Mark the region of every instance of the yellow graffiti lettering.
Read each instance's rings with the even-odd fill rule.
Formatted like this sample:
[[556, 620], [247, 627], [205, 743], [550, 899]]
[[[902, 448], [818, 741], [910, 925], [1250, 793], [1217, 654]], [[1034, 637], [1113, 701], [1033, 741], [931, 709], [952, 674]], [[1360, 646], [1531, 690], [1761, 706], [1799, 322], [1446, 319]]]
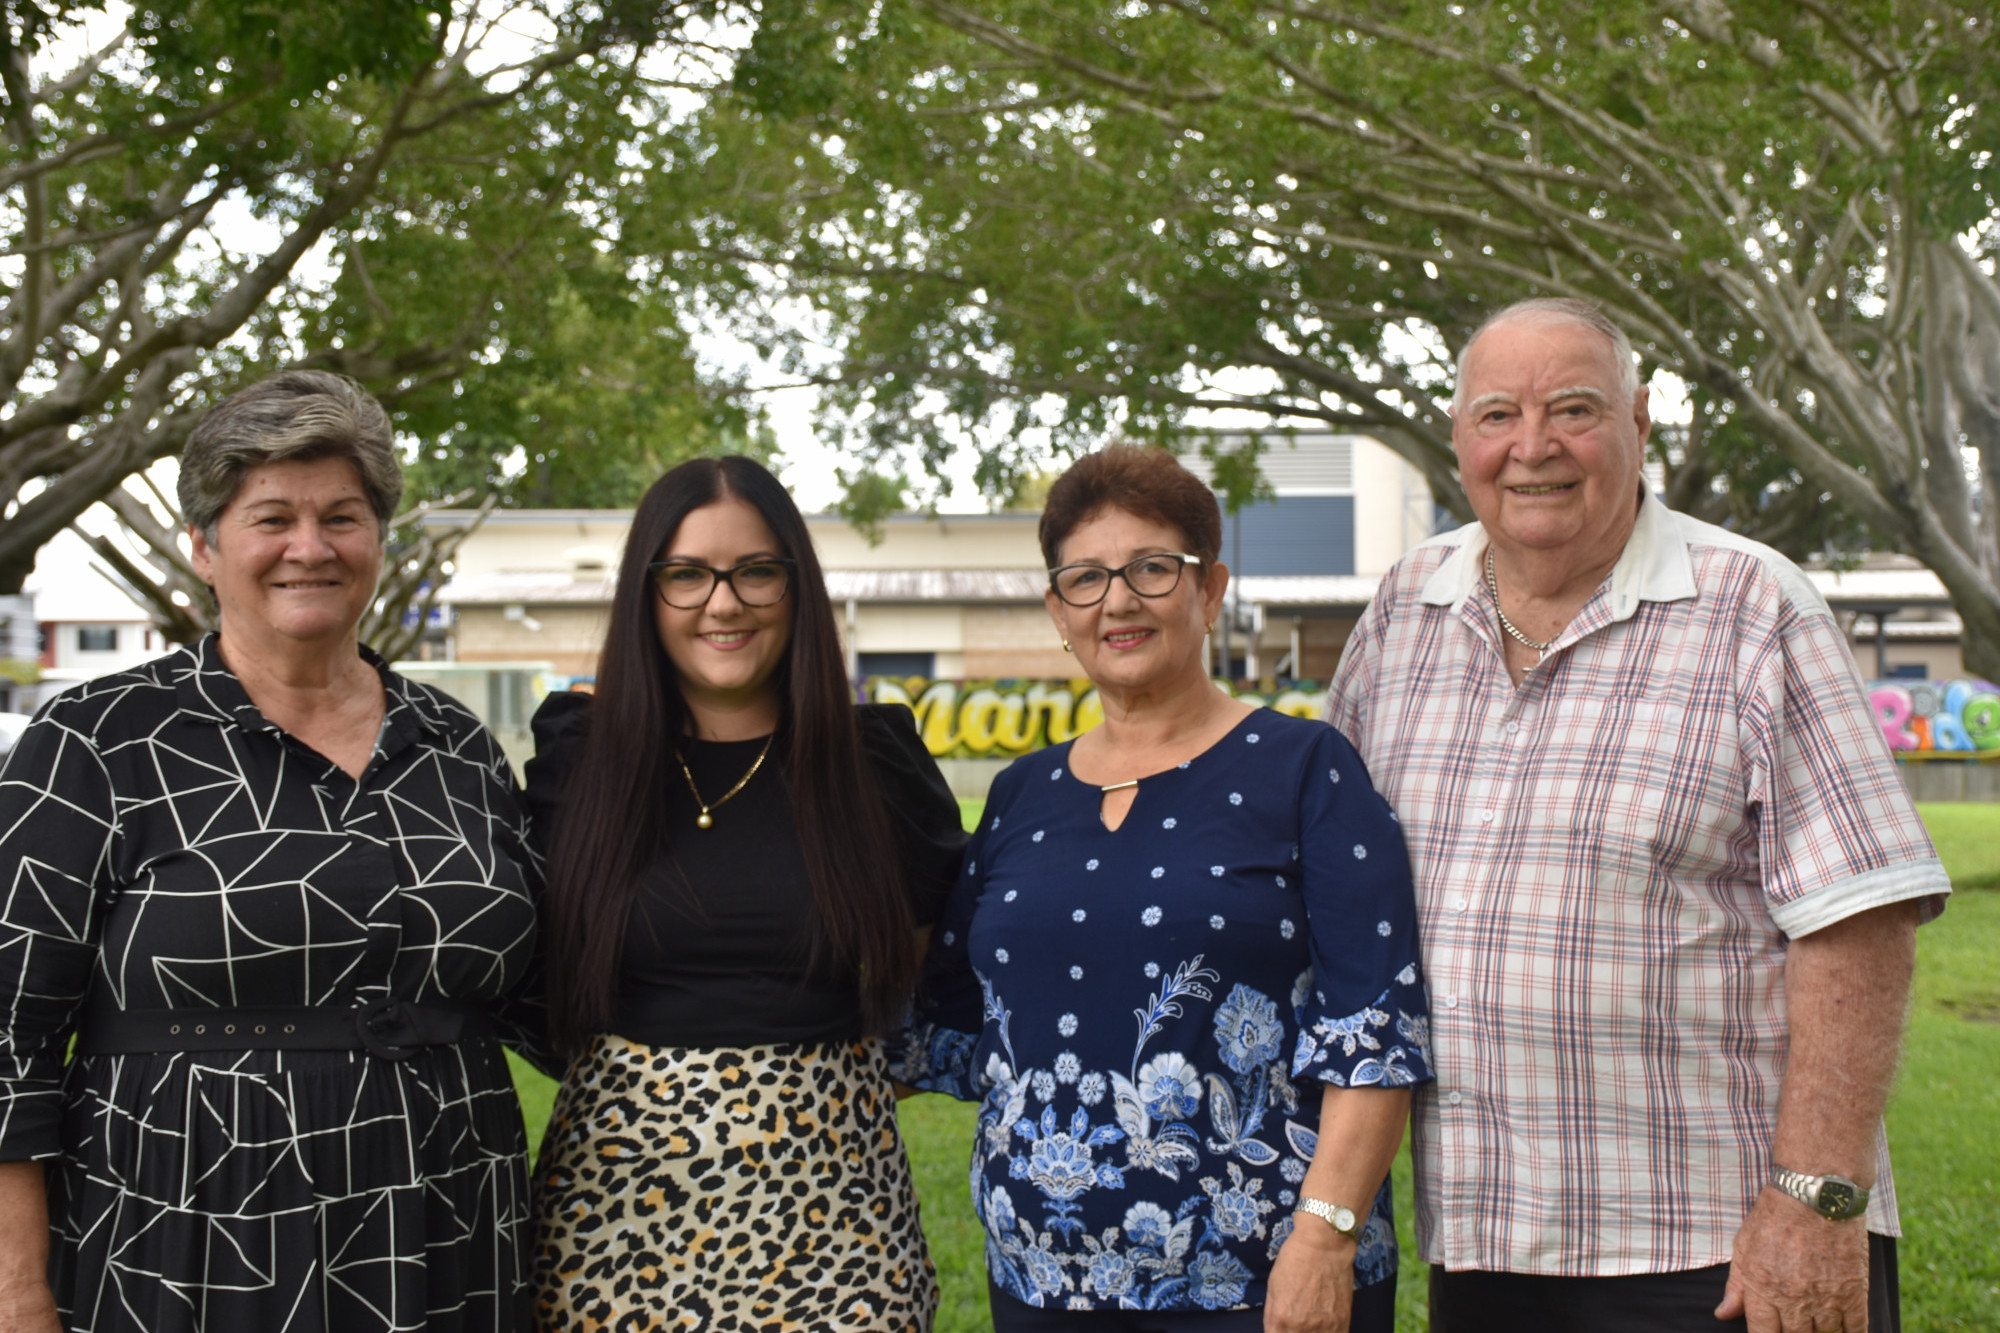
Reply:
[[958, 709], [958, 730], [961, 744], [974, 755], [985, 757], [994, 747], [999, 717], [1003, 707], [1001, 695], [991, 687], [971, 690], [963, 699]]
[[[864, 696], [877, 703], [899, 703], [911, 708], [928, 752], [935, 757], [1013, 757], [1045, 746], [1066, 743], [1103, 722], [1102, 697], [1086, 678], [1040, 681], [994, 680], [950, 681], [877, 677], [867, 680]], [[1324, 691], [1286, 690], [1271, 700], [1250, 691], [1235, 695], [1244, 701], [1302, 718], [1317, 718], [1324, 713]], [[1986, 722], [1991, 712], [1968, 713], [1968, 721]]]
[[1053, 685], [1046, 682], [1034, 682], [1027, 689], [1028, 729], [1031, 735], [1039, 732], [1045, 744], [1060, 744], [1072, 738], [1074, 734], [1071, 723], [1074, 710], [1074, 694], [1070, 687]]
[[925, 688], [913, 706], [926, 748], [934, 757], [950, 754], [959, 744], [959, 734], [955, 725], [957, 689], [950, 681], [934, 681]]
[[1326, 696], [1324, 691], [1308, 692], [1295, 689], [1284, 690], [1269, 706], [1274, 710], [1295, 717], [1316, 721], [1324, 712]]
[[1093, 687], [1088, 690], [1078, 699], [1074, 715], [1073, 734], [1079, 735], [1092, 729], [1102, 723], [1104, 716], [1102, 701], [1097, 690]]
[[1021, 691], [1009, 691], [1001, 695], [1001, 710], [995, 724], [995, 743], [997, 748], [1016, 755], [1040, 747], [1040, 730], [1035, 724], [1035, 719], [1028, 700]]

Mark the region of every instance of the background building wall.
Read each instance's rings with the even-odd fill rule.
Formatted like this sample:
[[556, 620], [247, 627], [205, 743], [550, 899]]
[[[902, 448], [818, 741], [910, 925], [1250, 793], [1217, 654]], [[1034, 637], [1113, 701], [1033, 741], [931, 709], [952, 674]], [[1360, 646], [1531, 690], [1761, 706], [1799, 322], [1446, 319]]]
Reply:
[[1062, 678], [1076, 673], [1075, 657], [1062, 651], [1059, 635], [1044, 606], [973, 606], [965, 609], [963, 631], [964, 653], [962, 676], [970, 678]]
[[832, 515], [810, 515], [806, 521], [822, 566], [829, 569], [958, 569], [1043, 568], [1036, 536], [1039, 520], [1038, 513], [1008, 513], [988, 515], [892, 515], [881, 524], [881, 541], [875, 545], [843, 519]]
[[524, 660], [546, 661], [554, 672], [574, 676], [595, 676], [605, 628], [607, 608], [599, 605], [557, 606], [526, 604], [523, 619], [508, 619], [501, 605], [459, 606], [455, 629], [457, 659], [468, 663]]

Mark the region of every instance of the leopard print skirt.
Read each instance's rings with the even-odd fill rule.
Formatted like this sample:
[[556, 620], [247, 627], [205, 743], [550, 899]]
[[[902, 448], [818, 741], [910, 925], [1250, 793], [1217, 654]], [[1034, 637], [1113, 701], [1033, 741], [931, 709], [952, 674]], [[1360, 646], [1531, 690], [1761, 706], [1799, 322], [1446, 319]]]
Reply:
[[650, 1047], [609, 1035], [598, 1037], [569, 1070], [559, 1091], [536, 1171], [537, 1234], [533, 1259], [540, 1329], [570, 1331], [879, 1330], [883, 1333], [924, 1333], [931, 1328], [938, 1295], [879, 1043], [708, 1048]]

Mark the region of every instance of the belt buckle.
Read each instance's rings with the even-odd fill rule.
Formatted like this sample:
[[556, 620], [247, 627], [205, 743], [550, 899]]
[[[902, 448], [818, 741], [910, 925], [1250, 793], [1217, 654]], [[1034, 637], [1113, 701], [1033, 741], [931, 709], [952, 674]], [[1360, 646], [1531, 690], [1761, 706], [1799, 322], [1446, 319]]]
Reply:
[[366, 1007], [357, 1007], [351, 1011], [358, 1036], [364, 1049], [373, 1056], [392, 1061], [405, 1061], [414, 1056], [421, 1048], [418, 1044], [399, 1045], [392, 1038], [400, 1033], [409, 1034], [414, 1027], [414, 1017], [407, 1002], [399, 1000], [385, 1000]]

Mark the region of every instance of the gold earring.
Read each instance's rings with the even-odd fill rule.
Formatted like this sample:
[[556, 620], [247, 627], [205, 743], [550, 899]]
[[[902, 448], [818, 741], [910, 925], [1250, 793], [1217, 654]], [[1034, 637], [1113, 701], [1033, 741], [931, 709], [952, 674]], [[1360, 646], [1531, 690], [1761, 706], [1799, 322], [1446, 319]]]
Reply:
[[1212, 634], [1214, 629], [1214, 622], [1212, 621], [1207, 624], [1205, 630], [1205, 634]]
[[1064, 653], [1072, 653], [1073, 649], [1070, 641], [1065, 638], [1061, 642]]

